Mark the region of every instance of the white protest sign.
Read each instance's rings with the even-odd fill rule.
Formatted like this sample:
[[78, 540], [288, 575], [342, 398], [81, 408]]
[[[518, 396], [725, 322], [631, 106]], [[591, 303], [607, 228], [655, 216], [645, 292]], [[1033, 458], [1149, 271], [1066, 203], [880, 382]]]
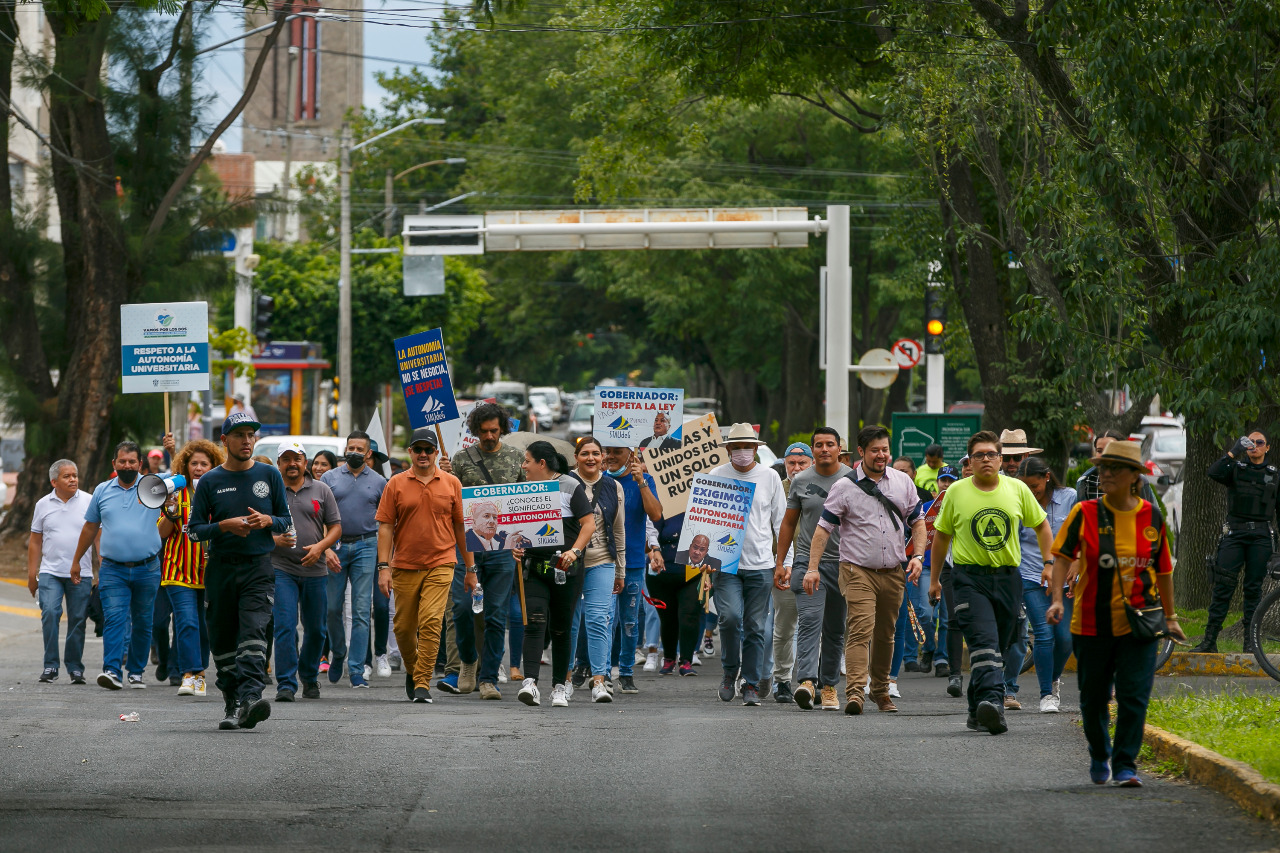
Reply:
[[689, 499], [689, 489], [694, 475], [705, 472], [728, 462], [728, 455], [721, 442], [721, 434], [714, 414], [709, 414], [683, 425], [683, 442], [679, 447], [665, 448], [650, 446], [642, 450], [642, 457], [648, 473], [653, 477], [664, 517], [670, 518], [684, 512]]
[[606, 447], [678, 447], [680, 443], [670, 436], [683, 422], [684, 389], [639, 388], [635, 387], [599, 386], [594, 389], [593, 435]]
[[206, 302], [176, 302], [127, 304], [121, 306], [121, 339], [122, 393], [172, 392], [206, 390], [210, 388], [210, 359], [208, 327], [208, 306]]
[[752, 482], [698, 473], [693, 479], [688, 506], [674, 562], [695, 569], [700, 565], [729, 574], [737, 574], [747, 524], [756, 485]]
[[465, 539], [468, 552], [479, 553], [529, 547], [564, 545], [560, 484], [556, 480], [462, 487]]

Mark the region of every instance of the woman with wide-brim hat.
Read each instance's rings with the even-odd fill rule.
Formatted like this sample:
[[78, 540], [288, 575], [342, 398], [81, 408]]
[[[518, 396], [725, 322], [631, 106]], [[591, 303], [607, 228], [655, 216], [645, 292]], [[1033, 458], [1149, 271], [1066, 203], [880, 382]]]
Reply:
[[[1098, 468], [1102, 498], [1077, 503], [1053, 542], [1052, 602], [1045, 616], [1051, 625], [1063, 619], [1063, 588], [1072, 562], [1079, 557], [1082, 565], [1075, 586], [1071, 628], [1073, 650], [1076, 658], [1082, 723], [1091, 754], [1090, 777], [1094, 783], [1138, 788], [1143, 784], [1136, 772], [1136, 759], [1142, 744], [1145, 716], [1153, 684], [1158, 642], [1136, 636], [1130, 622], [1132, 611], [1163, 607], [1170, 637], [1186, 641], [1175, 614], [1172, 566], [1164, 521], [1156, 507], [1139, 496], [1144, 468], [1138, 443], [1116, 440], [1090, 461]], [[1114, 744], [1109, 737], [1109, 703], [1113, 686], [1117, 708]]]

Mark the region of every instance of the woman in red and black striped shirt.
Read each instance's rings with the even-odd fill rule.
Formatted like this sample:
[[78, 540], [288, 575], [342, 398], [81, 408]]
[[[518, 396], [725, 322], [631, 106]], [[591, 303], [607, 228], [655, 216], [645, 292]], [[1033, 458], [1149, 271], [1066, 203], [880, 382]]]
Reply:
[[201, 439], [186, 444], [174, 458], [173, 471], [185, 477], [188, 485], [175, 493], [163, 507], [157, 529], [164, 543], [162, 558], [162, 588], [169, 597], [174, 617], [177, 665], [184, 673], [178, 695], [206, 696], [204, 674], [210, 653], [204, 603], [204, 548], [186, 535], [196, 484], [201, 476], [224, 461], [222, 449], [207, 440]]
[[[1136, 759], [1142, 744], [1146, 712], [1154, 678], [1157, 642], [1133, 637], [1125, 605], [1140, 609], [1163, 606], [1171, 636], [1186, 640], [1173, 612], [1172, 566], [1164, 522], [1157, 508], [1139, 497], [1145, 469], [1137, 443], [1115, 440], [1091, 461], [1097, 466], [1102, 497], [1075, 504], [1054, 541], [1053, 602], [1045, 616], [1050, 624], [1057, 624], [1063, 617], [1063, 588], [1072, 562], [1079, 558], [1082, 567], [1075, 586], [1071, 630], [1079, 684], [1082, 721], [1091, 756], [1090, 777], [1098, 785], [1111, 778], [1114, 785], [1138, 788], [1142, 783], [1136, 772]], [[1113, 685], [1118, 706], [1114, 749], [1109, 739], [1109, 703]]]

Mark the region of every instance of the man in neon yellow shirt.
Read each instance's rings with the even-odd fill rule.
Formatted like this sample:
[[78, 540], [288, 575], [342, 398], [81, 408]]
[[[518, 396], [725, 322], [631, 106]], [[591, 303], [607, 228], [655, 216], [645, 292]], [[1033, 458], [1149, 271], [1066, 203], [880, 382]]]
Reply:
[[[1022, 600], [1019, 525], [1035, 529], [1042, 555], [1051, 553], [1052, 533], [1046, 516], [1030, 489], [1018, 478], [1000, 476], [1002, 449], [997, 435], [985, 430], [972, 435], [967, 446], [974, 476], [951, 485], [936, 522], [930, 565], [941, 566], [951, 548], [955, 617], [969, 647], [972, 671], [968, 691], [968, 729], [985, 730], [994, 735], [1005, 732], [1003, 661], [1001, 651], [1010, 647], [1014, 640]], [[939, 596], [942, 588], [936, 573], [930, 583], [930, 596]]]
[[938, 492], [937, 478], [940, 470], [945, 466], [944, 455], [944, 448], [940, 445], [935, 443], [929, 445], [925, 451], [925, 462], [918, 470], [914, 479], [915, 485], [928, 491], [936, 496]]

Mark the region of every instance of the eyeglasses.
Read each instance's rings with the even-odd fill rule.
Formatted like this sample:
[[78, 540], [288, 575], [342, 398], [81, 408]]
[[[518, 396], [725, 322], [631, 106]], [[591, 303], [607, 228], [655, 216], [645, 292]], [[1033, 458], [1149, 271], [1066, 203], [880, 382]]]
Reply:
[[1015, 460], [1020, 461], [1025, 458], [1029, 454], [1005, 454], [1002, 459], [1009, 460]]
[[437, 452], [437, 448], [430, 446], [414, 446], [409, 449], [415, 455], [431, 455]]
[[1098, 465], [1099, 472], [1117, 473], [1127, 471], [1132, 471], [1137, 470], [1129, 466], [1117, 463], [1103, 462]]
[[970, 459], [974, 461], [982, 461], [999, 459], [1001, 455], [1000, 453], [992, 451], [993, 452], [979, 452], [970, 454]]

